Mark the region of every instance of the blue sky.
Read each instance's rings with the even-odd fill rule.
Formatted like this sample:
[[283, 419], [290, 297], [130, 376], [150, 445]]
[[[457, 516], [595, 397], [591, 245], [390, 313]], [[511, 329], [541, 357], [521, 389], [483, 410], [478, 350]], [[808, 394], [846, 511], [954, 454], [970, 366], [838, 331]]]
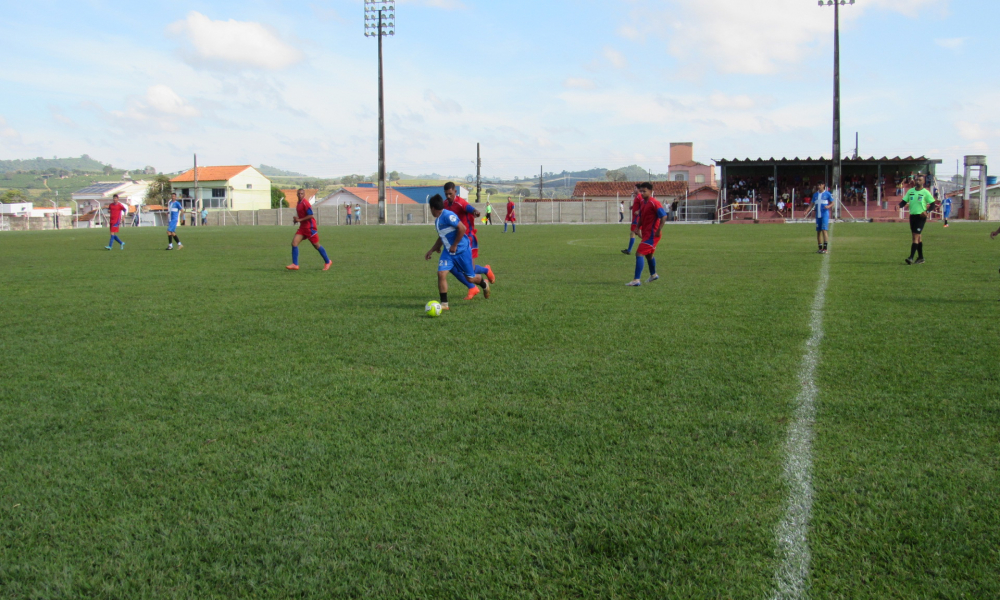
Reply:
[[[830, 155], [833, 7], [819, 8], [815, 0], [551, 0], [547, 2], [464, 0], [399, 0], [396, 36], [385, 40], [387, 168], [411, 174], [436, 173], [460, 176], [474, 172], [476, 142], [482, 143], [483, 175], [505, 177], [555, 171], [636, 164], [664, 173], [671, 141], [694, 141], [696, 159]], [[88, 155], [124, 168], [152, 165], [165, 172], [187, 167], [196, 151], [201, 164], [266, 164], [319, 176], [374, 172], [377, 166], [376, 43], [363, 35], [363, 5], [360, 0], [144, 2], [101, 0], [4, 2], [5, 26], [0, 42], [0, 159]], [[862, 155], [926, 155], [945, 159], [938, 173], [952, 174], [957, 157], [1000, 147], [1000, 88], [991, 73], [1000, 62], [990, 25], [1000, 22], [1000, 3], [969, 0], [862, 0], [842, 8], [842, 129], [846, 154], [858, 130]]]

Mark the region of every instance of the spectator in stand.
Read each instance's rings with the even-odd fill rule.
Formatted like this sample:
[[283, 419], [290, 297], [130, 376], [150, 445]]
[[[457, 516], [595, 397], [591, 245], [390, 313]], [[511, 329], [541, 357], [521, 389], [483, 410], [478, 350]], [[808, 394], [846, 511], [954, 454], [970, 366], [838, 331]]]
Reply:
[[783, 199], [779, 199], [778, 203], [777, 204], [777, 211], [780, 217], [784, 218], [785, 203]]

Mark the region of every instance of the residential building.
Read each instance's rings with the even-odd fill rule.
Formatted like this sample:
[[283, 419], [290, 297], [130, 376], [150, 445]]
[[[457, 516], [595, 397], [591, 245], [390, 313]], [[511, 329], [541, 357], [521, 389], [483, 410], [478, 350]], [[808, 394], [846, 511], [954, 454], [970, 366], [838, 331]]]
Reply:
[[119, 200], [126, 205], [133, 206], [141, 205], [144, 201], [150, 182], [146, 181], [131, 181], [103, 182], [93, 184], [71, 194], [71, 198], [77, 205], [79, 214], [84, 214], [107, 206], [115, 194], [119, 195]]
[[715, 167], [698, 162], [693, 159], [693, 142], [688, 142], [670, 143], [670, 164], [668, 168], [668, 178], [672, 181], [684, 181], [689, 183], [691, 190], [705, 186], [718, 187], [715, 172]]
[[209, 166], [197, 168], [197, 186], [195, 186], [195, 169], [191, 169], [170, 180], [172, 189], [182, 199], [185, 209], [209, 209], [248, 210], [269, 209], [271, 205], [271, 181], [250, 165], [237, 166]]
[[[284, 195], [289, 208], [295, 208], [298, 203], [297, 189], [279, 189]], [[316, 203], [316, 198], [318, 193], [318, 189], [304, 189], [305, 195], [305, 199], [312, 205]]]
[[[368, 204], [373, 205], [378, 203], [378, 189], [365, 187], [344, 187], [315, 202], [313, 206], [334, 206], [348, 203], [352, 205], [359, 204]], [[386, 188], [386, 204], [416, 204], [417, 202], [392, 188]]]

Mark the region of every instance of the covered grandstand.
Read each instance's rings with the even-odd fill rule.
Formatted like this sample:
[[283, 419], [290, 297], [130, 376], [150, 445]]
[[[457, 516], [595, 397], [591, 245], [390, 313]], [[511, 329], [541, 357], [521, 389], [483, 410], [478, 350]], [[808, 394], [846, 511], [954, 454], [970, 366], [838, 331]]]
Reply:
[[[784, 220], [798, 213], [803, 216], [808, 209], [814, 186], [822, 181], [829, 186], [831, 175], [831, 161], [822, 157], [801, 159], [792, 158], [714, 160], [721, 169], [722, 188], [719, 197], [719, 215], [728, 214], [734, 219], [746, 218], [751, 211], [758, 220]], [[895, 206], [913, 183], [913, 178], [920, 173], [927, 177], [927, 187], [933, 190], [935, 186], [935, 166], [943, 161], [937, 159], [913, 156], [904, 158], [847, 158], [842, 161], [842, 206], [849, 217], [888, 220], [900, 217]], [[779, 211], [779, 202], [785, 202], [785, 211]], [[735, 204], [736, 210], [722, 210]]]

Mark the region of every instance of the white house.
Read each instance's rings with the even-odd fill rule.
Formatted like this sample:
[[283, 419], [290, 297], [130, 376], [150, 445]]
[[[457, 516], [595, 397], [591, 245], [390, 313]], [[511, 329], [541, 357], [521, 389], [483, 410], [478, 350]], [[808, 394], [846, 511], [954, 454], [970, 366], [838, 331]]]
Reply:
[[247, 210], [269, 209], [271, 205], [271, 181], [250, 165], [238, 166], [207, 166], [189, 170], [171, 180], [171, 187], [182, 199], [186, 209], [197, 208], [214, 209]]

